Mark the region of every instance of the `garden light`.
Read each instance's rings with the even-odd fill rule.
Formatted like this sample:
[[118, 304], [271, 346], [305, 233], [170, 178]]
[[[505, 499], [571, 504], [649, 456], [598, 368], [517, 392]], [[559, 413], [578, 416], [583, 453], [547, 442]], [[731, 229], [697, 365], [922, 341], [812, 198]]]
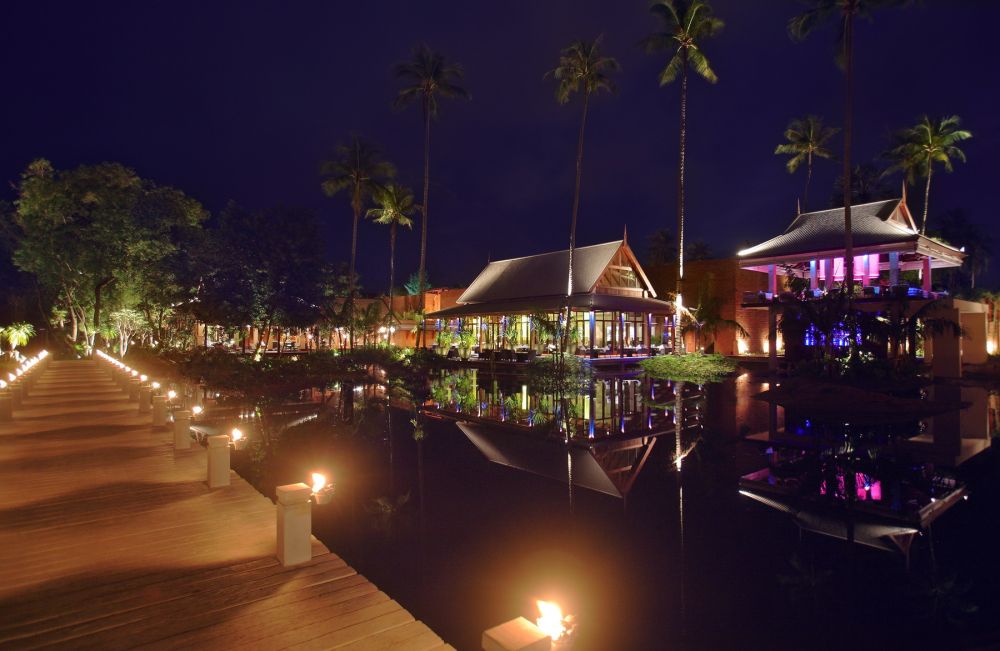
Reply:
[[329, 503], [332, 498], [334, 488], [333, 484], [330, 484], [324, 474], [314, 471], [311, 475], [311, 488], [313, 501], [317, 504], [321, 505]]
[[141, 374], [139, 378], [141, 382], [145, 382], [148, 380], [148, 376], [144, 374]]
[[154, 389], [159, 389], [161, 385], [160, 384], [160, 383], [155, 381], [151, 383], [151, 387]]
[[176, 398], [177, 396], [177, 392], [173, 390], [169, 390], [166, 395], [168, 400], [172, 400]]
[[203, 408], [199, 405], [194, 405], [196, 406], [192, 407], [192, 412], [194, 416], [198, 416], [199, 415], [203, 412]]

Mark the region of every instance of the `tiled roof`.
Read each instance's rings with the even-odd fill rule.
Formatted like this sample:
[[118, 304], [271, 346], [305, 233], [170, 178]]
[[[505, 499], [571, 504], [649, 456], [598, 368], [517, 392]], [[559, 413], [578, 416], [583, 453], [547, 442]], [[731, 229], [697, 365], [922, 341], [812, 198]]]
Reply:
[[[563, 250], [543, 254], [497, 261], [489, 263], [457, 301], [461, 304], [499, 301], [547, 296], [565, 296], [567, 284], [568, 250]], [[595, 285], [615, 254], [623, 246], [623, 240], [601, 244], [574, 248], [574, 270], [573, 293], [586, 293]]]
[[[782, 234], [739, 252], [739, 258], [766, 258], [840, 249], [844, 248], [844, 208], [826, 210], [800, 214]], [[854, 247], [860, 248], [918, 240], [919, 234], [901, 220], [890, 219], [900, 202], [900, 198], [883, 201], [852, 206], [852, 230]]]

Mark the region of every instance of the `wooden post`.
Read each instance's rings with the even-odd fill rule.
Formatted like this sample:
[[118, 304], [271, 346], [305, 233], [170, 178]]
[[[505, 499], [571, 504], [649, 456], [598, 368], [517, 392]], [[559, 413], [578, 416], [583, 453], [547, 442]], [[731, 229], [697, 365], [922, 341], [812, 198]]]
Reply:
[[208, 459], [207, 482], [210, 489], [229, 486], [230, 482], [230, 456], [229, 437], [224, 435], [207, 436], [208, 450]]
[[277, 557], [282, 566], [296, 565], [310, 561], [312, 556], [311, 547], [311, 488], [303, 483], [277, 486]]
[[23, 404], [24, 392], [23, 387], [19, 384], [14, 384], [9, 386], [8, 390], [13, 410], [14, 409], [20, 409]]
[[138, 402], [138, 413], [148, 413], [151, 408], [152, 387], [148, 384], [144, 384], [139, 387]]
[[523, 617], [517, 618], [487, 630], [483, 633], [482, 642], [483, 651], [550, 651], [552, 644], [551, 638], [540, 630], [535, 624]]
[[128, 401], [138, 401], [139, 397], [140, 387], [142, 383], [138, 378], [131, 378], [128, 383]]
[[5, 422], [13, 420], [13, 402], [11, 396], [5, 392], [0, 395], [0, 422]]
[[930, 292], [932, 288], [931, 261], [931, 256], [926, 256], [923, 260], [923, 268], [922, 289], [926, 292]]

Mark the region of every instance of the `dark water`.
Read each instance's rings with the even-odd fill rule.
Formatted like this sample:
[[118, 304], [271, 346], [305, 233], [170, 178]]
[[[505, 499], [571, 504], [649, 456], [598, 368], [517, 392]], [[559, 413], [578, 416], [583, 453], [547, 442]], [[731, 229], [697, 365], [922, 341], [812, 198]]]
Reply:
[[[933, 537], [923, 534], [913, 543], [909, 572], [902, 554], [867, 548], [812, 533], [801, 534], [789, 516], [739, 494], [739, 477], [767, 467], [810, 436], [802, 431], [802, 415], [790, 415], [752, 398], [766, 383], [745, 375], [701, 388], [626, 378], [601, 378], [593, 400], [583, 399], [571, 412], [571, 443], [546, 431], [543, 415], [552, 416], [552, 403], [524, 391], [518, 378], [477, 378], [476, 390], [445, 380], [456, 399], [437, 391], [439, 410], [474, 422], [460, 426], [450, 417], [429, 421], [425, 440], [415, 443], [408, 410], [365, 408], [366, 391], [357, 395], [363, 422], [357, 433], [342, 429], [290, 431], [261, 466], [252, 463], [253, 451], [240, 451], [233, 463], [264, 487], [305, 479], [314, 468], [333, 473], [338, 487], [332, 504], [314, 507], [314, 533], [330, 547], [458, 649], [478, 649], [482, 630], [520, 615], [535, 618], [535, 599], [555, 600], [579, 619], [578, 649], [744, 649], [861, 648], [960, 648], [1000, 644], [1000, 560], [993, 532], [1000, 502], [998, 457], [989, 444], [997, 397], [984, 389], [962, 389], [970, 408], [911, 428], [901, 436], [911, 447], [905, 458], [948, 473], [971, 493], [933, 523]], [[676, 424], [676, 395], [682, 396], [684, 417]]]

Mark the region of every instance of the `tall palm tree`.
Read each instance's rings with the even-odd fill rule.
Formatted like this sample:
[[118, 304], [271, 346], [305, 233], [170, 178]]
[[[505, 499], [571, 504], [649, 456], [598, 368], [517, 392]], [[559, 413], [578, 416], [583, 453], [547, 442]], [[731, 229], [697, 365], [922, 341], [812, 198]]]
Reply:
[[[700, 42], [717, 34], [724, 26], [723, 21], [714, 16], [710, 5], [702, 0], [654, 0], [649, 10], [661, 19], [663, 30], [647, 36], [642, 43], [648, 53], [665, 51], [673, 53], [667, 64], [660, 73], [659, 82], [662, 87], [681, 78], [680, 124], [677, 208], [677, 259], [676, 302], [679, 307], [683, 305], [681, 296], [684, 271], [684, 249], [686, 146], [687, 90], [689, 69], [710, 83], [716, 83], [718, 79], [709, 62], [700, 48]], [[674, 351], [680, 350], [677, 345], [677, 327], [675, 322]]]
[[347, 301], [350, 347], [354, 347], [353, 306], [356, 276], [356, 261], [358, 225], [365, 202], [382, 188], [387, 180], [395, 176], [396, 170], [392, 164], [384, 160], [378, 147], [364, 140], [357, 134], [352, 134], [348, 143], [337, 146], [334, 158], [321, 163], [322, 189], [327, 196], [332, 196], [343, 190], [349, 190], [353, 217], [351, 249], [348, 282], [348, 297]]
[[843, 154], [843, 197], [845, 228], [845, 287], [853, 288], [854, 272], [853, 241], [851, 207], [851, 175], [852, 171], [851, 144], [853, 132], [853, 30], [855, 17], [869, 17], [875, 9], [906, 4], [909, 0], [812, 0], [810, 9], [788, 20], [788, 32], [793, 40], [801, 41], [827, 21], [836, 20], [838, 24], [838, 44], [837, 63], [845, 70], [845, 104]]
[[367, 217], [373, 219], [375, 223], [389, 226], [390, 232], [389, 283], [389, 320], [391, 324], [394, 319], [393, 303], [395, 247], [398, 226], [412, 228], [412, 215], [416, 208], [412, 191], [407, 188], [394, 184], [390, 184], [374, 196], [378, 207], [367, 210]]
[[[573, 294], [573, 259], [580, 198], [584, 139], [590, 96], [601, 91], [614, 92], [616, 88], [609, 75], [620, 70], [620, 65], [614, 58], [605, 56], [601, 52], [602, 35], [592, 41], [577, 40], [561, 51], [558, 66], [546, 73], [545, 77], [554, 79], [558, 82], [555, 94], [558, 104], [567, 104], [576, 92], [582, 92], [582, 111], [577, 144], [575, 181], [569, 238], [568, 274], [567, 297]], [[567, 325], [570, 315], [567, 309]]]
[[808, 210], [809, 189], [812, 175], [813, 157], [828, 159], [832, 157], [832, 153], [825, 145], [830, 138], [837, 133], [840, 129], [824, 126], [822, 118], [814, 115], [809, 115], [804, 118], [794, 119], [787, 125], [784, 135], [787, 142], [777, 146], [774, 153], [790, 155], [785, 167], [790, 174], [795, 173], [804, 161], [806, 165], [806, 179], [802, 207], [804, 211]]
[[[420, 310], [424, 312], [425, 304], [427, 232], [429, 213], [429, 177], [431, 120], [437, 117], [439, 98], [454, 98], [469, 99], [470, 95], [462, 85], [463, 73], [461, 66], [447, 63], [443, 55], [430, 49], [426, 44], [420, 44], [414, 50], [410, 61], [398, 63], [393, 68], [394, 76], [405, 84], [399, 91], [392, 105], [398, 110], [410, 104], [419, 103], [424, 121], [424, 163], [423, 198], [420, 209], [422, 214], [421, 239], [418, 274], [420, 279]], [[424, 330], [421, 326], [418, 335]]]
[[886, 155], [894, 163], [887, 171], [902, 170], [908, 183], [915, 183], [917, 176], [926, 178], [921, 234], [925, 234], [927, 225], [930, 189], [934, 163], [941, 163], [947, 172], [953, 172], [952, 158], [965, 163], [966, 156], [956, 143], [972, 138], [971, 132], [959, 128], [961, 121], [958, 115], [933, 120], [925, 114], [915, 126], [900, 131], [894, 134], [892, 144]]

